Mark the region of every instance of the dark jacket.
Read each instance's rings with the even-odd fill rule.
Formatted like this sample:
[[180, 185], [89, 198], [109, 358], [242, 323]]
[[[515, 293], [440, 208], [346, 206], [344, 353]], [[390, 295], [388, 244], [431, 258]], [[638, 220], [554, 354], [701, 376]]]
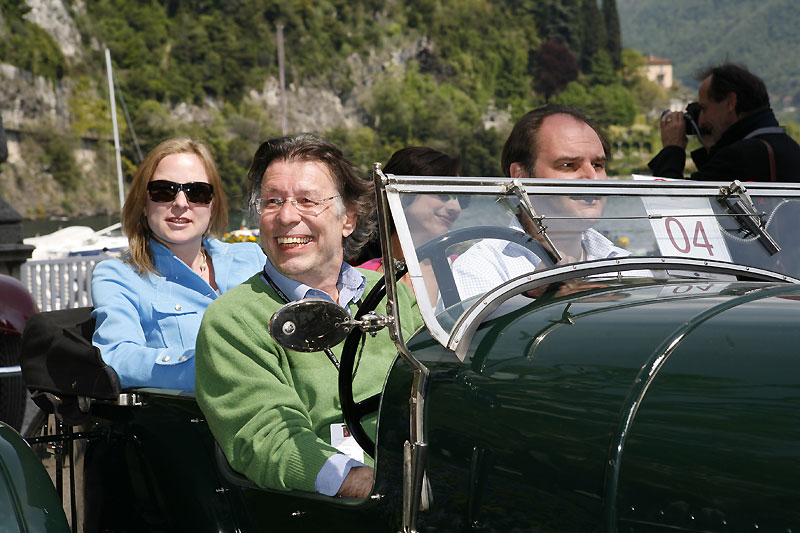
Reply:
[[[779, 126], [771, 108], [764, 108], [756, 111], [734, 123], [708, 151], [704, 148], [697, 149], [690, 154], [698, 169], [691, 175], [691, 179], [700, 180], [727, 181], [738, 179], [745, 181], [770, 181], [770, 166], [768, 149], [762, 140], [768, 142], [774, 152], [776, 181], [791, 182], [800, 182], [800, 145], [784, 133], [768, 133], [745, 139], [748, 134], [762, 128]], [[677, 146], [665, 146], [648, 164], [654, 175], [661, 177], [682, 178], [685, 165], [685, 151]]]

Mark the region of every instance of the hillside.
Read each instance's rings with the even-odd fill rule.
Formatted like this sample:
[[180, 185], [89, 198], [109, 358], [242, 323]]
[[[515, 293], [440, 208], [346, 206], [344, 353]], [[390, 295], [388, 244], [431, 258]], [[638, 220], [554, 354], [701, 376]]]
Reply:
[[[612, 132], [618, 150], [651, 144], [652, 132], [647, 126], [629, 134], [638, 111], [661, 96], [622, 64], [634, 56], [622, 53], [615, 0], [318, 0], [310, 3], [285, 0], [196, 0], [161, 2], [132, 2], [125, 0], [1, 0], [0, 9], [0, 77], [6, 89], [0, 96], [0, 107], [9, 136], [10, 157], [0, 173], [0, 192], [24, 217], [116, 211], [117, 205], [104, 53], [108, 47], [114, 67], [125, 179], [130, 179], [142, 155], [166, 136], [196, 136], [211, 144], [234, 207], [241, 193], [250, 159], [261, 140], [282, 133], [275, 27], [285, 27], [288, 132], [313, 131], [331, 138], [366, 172], [373, 161], [384, 161], [399, 147], [424, 144], [461, 156], [464, 174], [497, 175], [498, 155], [511, 123], [526, 111], [550, 100], [583, 107]], [[626, 165], [641, 165], [641, 152], [629, 159], [615, 158]]]
[[661, 0], [617, 0], [624, 46], [634, 48], [645, 54], [651, 54], [673, 60], [675, 76], [688, 86], [697, 87], [692, 75], [699, 69], [707, 65], [727, 60], [743, 63], [764, 79], [770, 92], [773, 106], [779, 111], [785, 107], [800, 107], [800, 34], [797, 30], [800, 18], [797, 0], [674, 0], [667, 5]]

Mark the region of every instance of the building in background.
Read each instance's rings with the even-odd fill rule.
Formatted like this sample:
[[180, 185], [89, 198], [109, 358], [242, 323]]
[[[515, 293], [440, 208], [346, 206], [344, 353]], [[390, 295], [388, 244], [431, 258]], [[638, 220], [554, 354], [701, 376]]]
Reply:
[[651, 54], [646, 57], [645, 74], [648, 79], [657, 83], [667, 90], [673, 87], [673, 65], [671, 61], [667, 59], [657, 57]]

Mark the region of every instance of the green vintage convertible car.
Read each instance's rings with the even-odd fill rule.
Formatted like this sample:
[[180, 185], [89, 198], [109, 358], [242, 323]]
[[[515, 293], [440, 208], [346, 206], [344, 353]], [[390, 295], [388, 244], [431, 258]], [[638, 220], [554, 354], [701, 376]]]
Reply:
[[[66, 506], [87, 531], [283, 532], [287, 531], [442, 532], [465, 531], [698, 531], [800, 531], [800, 191], [800, 184], [637, 180], [514, 180], [499, 178], [441, 178], [385, 175], [375, 166], [386, 280], [381, 292], [369, 295], [353, 318], [337, 312], [336, 305], [305, 301], [286, 305], [266, 325], [282, 343], [324, 360], [320, 348], [345, 342], [339, 388], [346, 421], [362, 448], [376, 458], [374, 491], [367, 500], [354, 500], [260, 489], [230, 467], [214, 441], [193, 396], [168, 390], [120, 390], [115, 376], [95, 354], [73, 360], [57, 347], [24, 351], [23, 374], [41, 405], [58, 412], [59, 430], [28, 441], [55, 440], [65, 461], [73, 461], [75, 502]], [[0, 427], [0, 529], [15, 531], [66, 531], [70, 528], [38, 460], [14, 431]], [[379, 397], [352, 399], [350, 383], [360, 337], [382, 327], [390, 328], [399, 354]], [[408, 270], [426, 327], [404, 339], [393, 313], [398, 278]], [[444, 233], [432, 239], [407, 206], [425, 199], [459, 202], [440, 223]], [[56, 338], [72, 342], [92, 333], [84, 309], [55, 316]], [[361, 416], [378, 409], [378, 430], [374, 443], [360, 426]], [[394, 220], [402, 250], [392, 249], [388, 221]], [[370, 312], [383, 297], [390, 301], [388, 317]]]

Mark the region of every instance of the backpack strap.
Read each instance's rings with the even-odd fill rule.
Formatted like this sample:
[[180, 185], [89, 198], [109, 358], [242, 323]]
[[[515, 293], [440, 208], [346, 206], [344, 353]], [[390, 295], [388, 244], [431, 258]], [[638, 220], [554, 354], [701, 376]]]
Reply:
[[765, 140], [760, 138], [756, 140], [759, 140], [764, 144], [767, 149], [769, 159], [770, 173], [770, 181], [776, 181], [776, 168], [774, 151], [770, 144]]
[[[744, 139], [748, 139], [756, 137], [760, 135], [775, 134], [786, 134], [786, 128], [781, 126], [774, 126], [772, 127], [765, 127], [754, 130], [744, 137]], [[770, 181], [776, 181], [776, 171], [774, 150], [766, 140], [759, 138], [758, 140], [762, 142], [767, 149], [768, 153], [770, 168]]]

